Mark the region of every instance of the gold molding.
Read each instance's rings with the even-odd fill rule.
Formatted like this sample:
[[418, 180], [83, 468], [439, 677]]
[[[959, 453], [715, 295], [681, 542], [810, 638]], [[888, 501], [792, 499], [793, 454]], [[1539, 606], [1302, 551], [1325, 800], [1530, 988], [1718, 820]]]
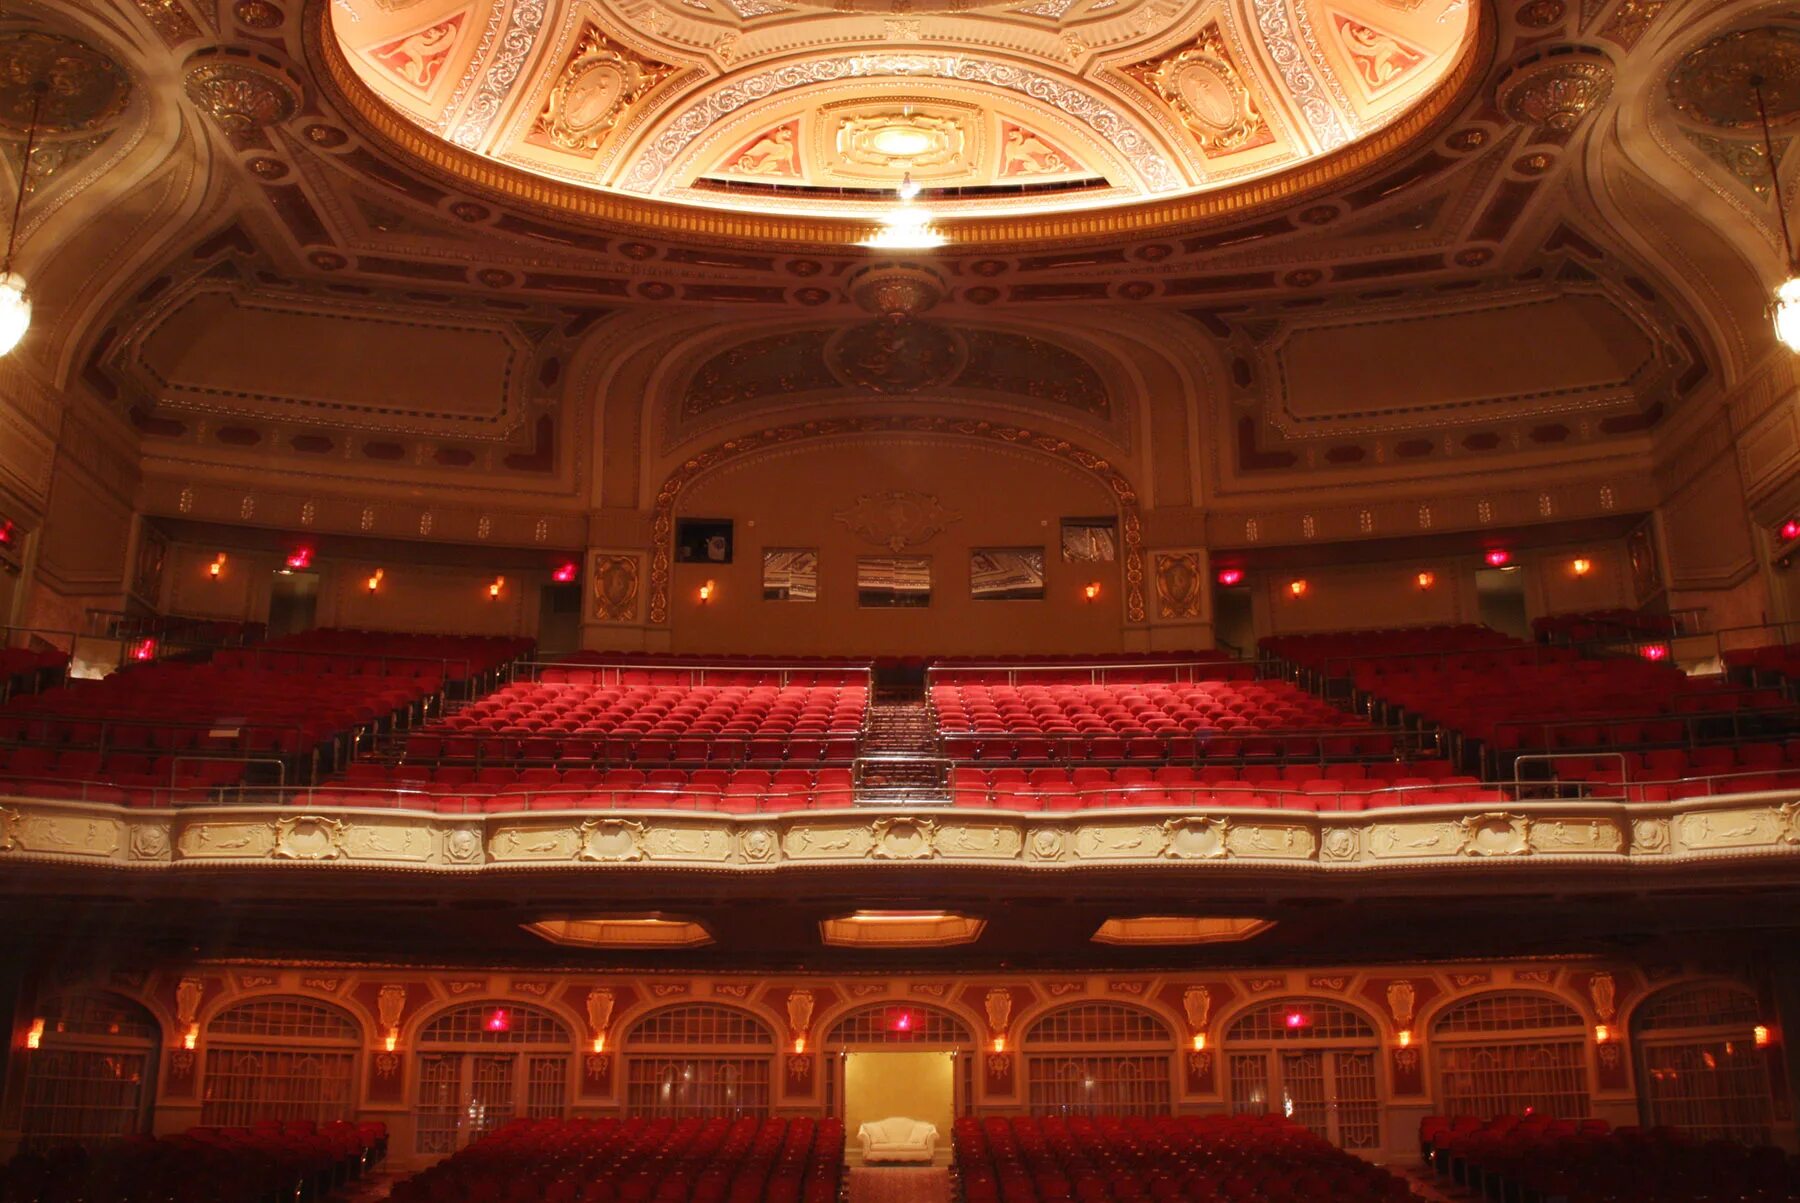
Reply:
[[[373, 139], [437, 172], [446, 181], [484, 194], [491, 200], [645, 236], [686, 237], [726, 243], [782, 244], [794, 250], [849, 249], [877, 233], [878, 223], [732, 211], [646, 200], [560, 182], [498, 163], [426, 133], [389, 107], [358, 75], [330, 30], [329, 0], [309, 0], [303, 26], [306, 54], [322, 98]], [[1416, 142], [1427, 141], [1468, 102], [1476, 100], [1496, 45], [1495, 21], [1477, 20], [1476, 36], [1467, 42], [1455, 66], [1408, 114], [1378, 132], [1291, 171], [1233, 188], [1073, 213], [955, 218], [940, 224], [949, 245], [992, 249], [1015, 244], [1148, 237], [1230, 219], [1242, 219], [1273, 207], [1347, 185], [1351, 179], [1374, 170]]]
[[154, 871], [381, 869], [460, 874], [480, 871], [634, 869], [760, 873], [785, 867], [828, 868], [883, 864], [886, 871], [954, 864], [1005, 866], [1037, 872], [1093, 869], [1371, 872], [1559, 865], [1581, 872], [1602, 865], [1663, 868], [1722, 860], [1800, 858], [1800, 794], [1788, 791], [1654, 804], [1582, 800], [1517, 803], [1503, 810], [1421, 806], [1374, 812], [1316, 812], [1255, 809], [1099, 809], [1058, 814], [945, 808], [876, 814], [852, 810], [737, 815], [687, 811], [532, 812], [460, 815], [380, 809], [238, 805], [159, 811], [59, 800], [7, 798], [0, 805], [0, 863], [34, 862]]

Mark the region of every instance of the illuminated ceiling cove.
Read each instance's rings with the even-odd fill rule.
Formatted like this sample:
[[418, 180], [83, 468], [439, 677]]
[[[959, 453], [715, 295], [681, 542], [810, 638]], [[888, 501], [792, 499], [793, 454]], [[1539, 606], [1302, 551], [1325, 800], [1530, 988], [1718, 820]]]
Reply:
[[1477, 25], [1469, 0], [789, 0], [333, 0], [328, 17], [344, 62], [382, 105], [458, 150], [569, 185], [727, 210], [869, 218], [894, 207], [896, 191], [909, 176], [934, 215], [1044, 213], [1225, 190], [1321, 165], [1307, 180], [1324, 183], [1355, 159], [1343, 151], [1409, 135], [1435, 115], [1462, 77]]

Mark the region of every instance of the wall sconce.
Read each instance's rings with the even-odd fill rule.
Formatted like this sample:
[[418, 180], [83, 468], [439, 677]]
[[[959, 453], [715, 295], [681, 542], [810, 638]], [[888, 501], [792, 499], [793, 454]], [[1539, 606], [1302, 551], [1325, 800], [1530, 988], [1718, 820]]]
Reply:
[[1426, 591], [1431, 589], [1435, 584], [1435, 573], [1428, 571], [1420, 571], [1415, 578], [1418, 588], [1422, 591]]
[[45, 1021], [42, 1017], [33, 1019], [25, 1037], [25, 1047], [29, 1050], [35, 1050], [40, 1048], [45, 1028]]
[[302, 570], [311, 567], [314, 552], [310, 546], [302, 545], [291, 551], [286, 558], [285, 565], [290, 570]]
[[573, 561], [565, 561], [554, 570], [552, 576], [553, 582], [561, 584], [572, 583], [578, 577], [578, 565]]
[[1640, 656], [1648, 661], [1659, 662], [1666, 659], [1669, 654], [1669, 647], [1664, 644], [1657, 643], [1642, 646], [1639, 650]]
[[189, 1025], [183, 1037], [183, 1049], [187, 1051], [196, 1050], [200, 1028], [197, 1022]]
[[992, 1049], [995, 1054], [1001, 1054], [1005, 1052], [1006, 1046], [1006, 1039], [1004, 1035], [998, 1035], [993, 1038], [992, 1043]]
[[1192, 1037], [1192, 1047], [1194, 1052], [1201, 1052], [1205, 1051], [1206, 1045], [1206, 1037], [1205, 1033], [1195, 1033]]
[[699, 601], [702, 605], [709, 604], [714, 594], [716, 586], [714, 580], [708, 579], [699, 587], [698, 596]]
[[1242, 582], [1244, 574], [1242, 570], [1237, 568], [1226, 568], [1220, 570], [1216, 575], [1216, 579], [1219, 585], [1226, 587], [1236, 586]]
[[1580, 577], [1588, 575], [1592, 569], [1592, 563], [1590, 559], [1583, 557], [1572, 558], [1570, 565], [1573, 575]]
[[793, 1051], [795, 1055], [805, 1054], [806, 1046], [806, 1040], [804, 1036], [796, 1036], [793, 1042]]
[[130, 654], [132, 660], [141, 662], [154, 660], [157, 652], [157, 641], [152, 638], [146, 638], [131, 645]]
[[397, 1050], [399, 1039], [398, 1028], [390, 1028], [385, 1038], [384, 1044], [385, 1052], [392, 1053]]
[[367, 589], [372, 594], [378, 591], [385, 574], [383, 569], [378, 568], [367, 580]]
[[504, 586], [505, 580], [504, 576], [497, 576], [489, 585], [487, 591], [490, 600], [497, 600], [500, 596]]
[[1597, 1024], [1594, 1028], [1594, 1036], [1596, 1044], [1604, 1044], [1608, 1042], [1611, 1034], [1609, 1026], [1605, 1024]]
[[1495, 568], [1500, 568], [1509, 564], [1512, 558], [1510, 553], [1507, 549], [1496, 548], [1485, 553], [1485, 560], [1488, 565]]
[[0, 546], [11, 546], [16, 541], [18, 530], [13, 520], [7, 519], [0, 521]]
[[1779, 530], [1780, 538], [1790, 541], [1800, 537], [1800, 519], [1791, 518], [1783, 522]]
[[1309, 582], [1303, 578], [1292, 580], [1288, 586], [1288, 590], [1291, 596], [1296, 599], [1303, 597], [1307, 592], [1309, 588]]
[[1768, 1048], [1772, 1042], [1772, 1034], [1770, 1028], [1763, 1024], [1758, 1024], [1753, 1027], [1752, 1033], [1754, 1046], [1758, 1048]]
[[604, 1053], [606, 1040], [605, 1033], [594, 1036], [592, 1043], [592, 1051], [596, 1054]]
[[1084, 586], [1083, 593], [1085, 598], [1088, 603], [1095, 602], [1101, 591], [1101, 584], [1097, 581], [1092, 581]]
[[1401, 1029], [1398, 1033], [1397, 1039], [1398, 1047], [1403, 1049], [1409, 1048], [1412, 1042], [1412, 1034], [1410, 1029]]
[[208, 568], [210, 579], [217, 580], [221, 578], [224, 566], [227, 561], [227, 553], [219, 552]]

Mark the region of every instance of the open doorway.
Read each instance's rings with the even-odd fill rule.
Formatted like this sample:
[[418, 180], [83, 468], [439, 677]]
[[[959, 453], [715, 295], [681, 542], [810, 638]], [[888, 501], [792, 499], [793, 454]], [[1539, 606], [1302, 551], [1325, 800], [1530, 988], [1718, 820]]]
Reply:
[[1532, 638], [1524, 591], [1524, 575], [1516, 564], [1504, 567], [1477, 569], [1476, 574], [1479, 619], [1485, 625], [1517, 638], [1528, 640]]
[[933, 1124], [939, 1133], [938, 1153], [948, 1153], [949, 1138], [956, 1111], [955, 1053], [948, 1050], [850, 1051], [843, 1054], [844, 1125], [853, 1140], [863, 1124], [901, 1117]]
[[545, 658], [578, 650], [580, 645], [581, 587], [578, 583], [546, 584], [541, 587], [537, 642], [540, 655]]
[[1242, 584], [1231, 586], [1215, 583], [1213, 590], [1214, 636], [1217, 647], [1239, 655], [1255, 655], [1256, 642], [1251, 588]]
[[268, 636], [274, 638], [312, 629], [316, 624], [320, 579], [318, 573], [283, 569], [275, 572], [272, 578], [268, 619]]

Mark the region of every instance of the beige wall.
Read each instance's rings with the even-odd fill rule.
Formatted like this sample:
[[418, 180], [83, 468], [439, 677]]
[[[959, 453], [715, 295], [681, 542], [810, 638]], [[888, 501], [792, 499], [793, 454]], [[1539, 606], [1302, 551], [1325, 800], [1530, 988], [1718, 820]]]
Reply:
[[850, 1052], [844, 1058], [844, 1119], [851, 1146], [855, 1149], [861, 1124], [898, 1116], [932, 1123], [938, 1130], [940, 1147], [948, 1145], [954, 1114], [954, 1059], [948, 1051]]
[[[735, 555], [731, 565], [675, 564], [672, 575], [671, 622], [674, 649], [682, 652], [905, 653], [1098, 652], [1123, 647], [1122, 564], [1064, 564], [1059, 549], [1061, 518], [1117, 513], [1106, 486], [1077, 468], [1028, 451], [949, 441], [892, 436], [873, 442], [815, 443], [739, 461], [697, 481], [679, 499], [678, 515], [735, 520]], [[858, 608], [855, 571], [859, 557], [893, 554], [883, 545], [855, 533], [837, 515], [853, 509], [861, 497], [888, 490], [928, 494], [956, 518], [939, 532], [900, 553], [932, 559], [932, 605], [911, 611]], [[1047, 597], [1040, 601], [974, 601], [969, 594], [969, 549], [990, 546], [1036, 546], [1046, 550]], [[763, 547], [813, 547], [820, 551], [820, 598], [814, 603], [765, 602], [760, 598]], [[1097, 579], [1103, 588], [1096, 602], [1086, 602], [1082, 586]], [[716, 583], [713, 600], [702, 606], [697, 591], [709, 579]]]

